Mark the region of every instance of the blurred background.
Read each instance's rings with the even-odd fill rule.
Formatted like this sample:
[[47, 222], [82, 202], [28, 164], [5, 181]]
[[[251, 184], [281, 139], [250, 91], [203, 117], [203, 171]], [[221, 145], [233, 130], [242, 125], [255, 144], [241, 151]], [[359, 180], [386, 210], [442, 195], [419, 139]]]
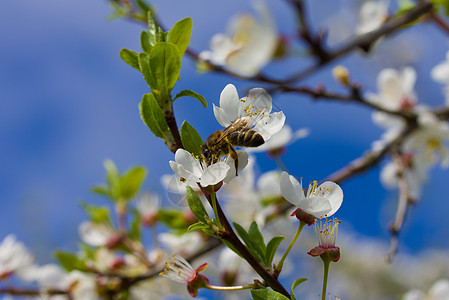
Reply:
[[[140, 119], [138, 104], [149, 89], [140, 74], [122, 61], [118, 55], [121, 48], [139, 50], [139, 36], [144, 25], [124, 20], [109, 21], [107, 17], [112, 11], [107, 1], [14, 0], [4, 3], [0, 12], [0, 204], [0, 239], [12, 232], [31, 249], [39, 264], [51, 262], [53, 249], [76, 250], [78, 241], [78, 224], [87, 218], [80, 206], [81, 202], [107, 204], [106, 200], [89, 192], [92, 186], [104, 181], [103, 160], [112, 159], [122, 172], [134, 165], [145, 165], [149, 171], [143, 189], [159, 193], [166, 198], [166, 193], [160, 183], [160, 176], [172, 172], [168, 163], [173, 157], [160, 139], [155, 138]], [[370, 109], [352, 104], [318, 101], [299, 95], [273, 95], [274, 109], [284, 111], [289, 125], [294, 129], [309, 127], [311, 134], [288, 147], [284, 160], [292, 174], [305, 180], [323, 179], [369, 149], [373, 141], [379, 139], [383, 130], [372, 123]], [[444, 60], [449, 44], [446, 36], [433, 25], [424, 23], [380, 43], [373, 54], [355, 53], [326, 67], [303, 83], [313, 87], [322, 82], [329, 90], [344, 91], [331, 77], [331, 69], [341, 63], [350, 70], [352, 78], [361, 83], [365, 91], [376, 92], [376, 76], [382, 68], [413, 66], [419, 74], [415, 88], [420, 102], [433, 106], [443, 106], [442, 86], [432, 81], [429, 74], [432, 67]], [[398, 193], [384, 189], [379, 180], [380, 167], [376, 167], [363, 175], [353, 178], [342, 185], [345, 195], [344, 203], [337, 217], [343, 220], [340, 229], [344, 232], [388, 246], [389, 242], [388, 226], [394, 216]], [[448, 172], [437, 167], [433, 168], [418, 205], [410, 210], [400, 237], [399, 252], [417, 257], [429, 249], [446, 251], [449, 246], [449, 227], [444, 224], [449, 206]], [[178, 20], [190, 16], [193, 20], [191, 47], [197, 51], [208, 50], [210, 38], [216, 33], [225, 31], [228, 20], [238, 12], [253, 12], [250, 1], [152, 1], [163, 24], [169, 28]], [[212, 103], [218, 104], [220, 93], [227, 83], [233, 83], [242, 95], [250, 88], [264, 86], [258, 83], [242, 81], [219, 74], [199, 74], [194, 63], [185, 56], [183, 62], [180, 81], [176, 89], [191, 89], [203, 95], [210, 105], [205, 109], [194, 99], [184, 98], [173, 103], [179, 127], [184, 119], [196, 128], [204, 139], [220, 126], [213, 116]], [[316, 28], [328, 28], [329, 45], [336, 45], [350, 38], [358, 21], [358, 11], [362, 2], [355, 0], [308, 1], [310, 17]], [[283, 1], [267, 0], [280, 32], [291, 39], [295, 37], [295, 15]], [[298, 72], [307, 60], [298, 44], [292, 43], [296, 55], [295, 59], [275, 62], [266, 67], [263, 71], [276, 77]], [[260, 172], [276, 169], [275, 162], [263, 154], [256, 154]]]

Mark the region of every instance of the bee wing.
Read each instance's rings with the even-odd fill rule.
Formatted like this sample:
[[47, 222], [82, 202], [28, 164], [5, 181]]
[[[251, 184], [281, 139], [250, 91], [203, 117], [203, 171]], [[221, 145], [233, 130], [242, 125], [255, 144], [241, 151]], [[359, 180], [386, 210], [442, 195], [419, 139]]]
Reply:
[[236, 132], [237, 132], [247, 127], [247, 120], [243, 119], [244, 118], [240, 118], [236, 120], [233, 123], [223, 130], [219, 139], [217, 139], [217, 143], [221, 141], [225, 138], [230, 134]]

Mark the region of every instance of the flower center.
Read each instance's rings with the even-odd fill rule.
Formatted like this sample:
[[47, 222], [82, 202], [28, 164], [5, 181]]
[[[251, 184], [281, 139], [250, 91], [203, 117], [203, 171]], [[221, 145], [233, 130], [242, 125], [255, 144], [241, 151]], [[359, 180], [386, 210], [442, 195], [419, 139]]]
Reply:
[[324, 248], [330, 248], [335, 247], [336, 239], [338, 231], [338, 225], [342, 222], [336, 218], [329, 219], [325, 218], [320, 218], [318, 221], [316, 218], [314, 225], [314, 229], [320, 246]]

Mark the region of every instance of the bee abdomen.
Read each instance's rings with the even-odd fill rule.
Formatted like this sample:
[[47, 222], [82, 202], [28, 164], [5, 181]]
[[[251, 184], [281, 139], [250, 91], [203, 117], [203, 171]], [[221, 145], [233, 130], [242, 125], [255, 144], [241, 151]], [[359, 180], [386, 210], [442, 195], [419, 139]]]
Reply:
[[253, 147], [257, 147], [261, 145], [265, 142], [263, 138], [260, 134], [255, 131], [251, 129], [243, 129], [243, 130], [229, 134], [228, 138], [231, 144], [236, 145], [234, 146]]

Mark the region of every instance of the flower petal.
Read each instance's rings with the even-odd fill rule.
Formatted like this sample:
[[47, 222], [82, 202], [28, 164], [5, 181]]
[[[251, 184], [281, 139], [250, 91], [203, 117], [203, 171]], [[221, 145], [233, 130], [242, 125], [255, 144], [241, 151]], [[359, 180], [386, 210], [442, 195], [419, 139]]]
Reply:
[[[248, 153], [246, 151], [242, 150], [237, 150], [238, 159], [239, 163], [238, 168], [238, 174], [240, 174], [243, 169], [248, 165], [249, 157]], [[228, 172], [224, 180], [225, 183], [229, 183], [231, 181], [236, 177], [235, 174], [235, 164], [233, 159], [229, 158], [226, 162], [228, 164], [229, 168]]]
[[300, 202], [303, 198], [301, 194], [302, 188], [301, 184], [291, 175], [284, 171], [281, 175], [280, 180], [280, 188], [282, 196], [288, 201], [294, 205], [299, 207]]
[[238, 114], [240, 99], [237, 90], [235, 86], [231, 84], [228, 84], [223, 90], [220, 95], [220, 108], [225, 112], [228, 117], [232, 118], [232, 120], [228, 120], [231, 122], [239, 117]]
[[200, 184], [204, 187], [206, 187], [210, 185], [214, 185], [223, 180], [226, 176], [230, 168], [228, 164], [224, 162], [219, 162], [207, 167], [200, 180]]
[[180, 164], [173, 161], [170, 161], [169, 164], [173, 171], [179, 176], [183, 178], [189, 182], [189, 184], [190, 186], [190, 183], [199, 182], [200, 176], [198, 176], [188, 171]]
[[259, 133], [260, 134], [261, 134], [265, 141], [269, 140], [271, 136], [280, 131], [284, 125], [285, 121], [285, 117], [284, 113], [280, 111], [272, 114], [268, 116], [266, 116], [255, 125], [253, 129]]
[[325, 182], [319, 186], [319, 189], [326, 190], [330, 190], [326, 197], [329, 201], [331, 206], [331, 210], [328, 214], [327, 212], [327, 217], [329, 217], [333, 215], [340, 207], [342, 203], [343, 199], [343, 192], [339, 185], [331, 181], [327, 181]]
[[181, 164], [184, 169], [193, 174], [199, 177], [202, 173], [202, 168], [200, 163], [198, 159], [197, 159], [191, 154], [187, 151], [181, 148], [176, 151], [175, 155], [175, 159], [176, 163]]
[[317, 218], [323, 217], [329, 215], [329, 212], [331, 212], [332, 208], [330, 201], [326, 198], [317, 196], [315, 197], [304, 198], [302, 201], [301, 200], [297, 206], [306, 212], [316, 217]]

